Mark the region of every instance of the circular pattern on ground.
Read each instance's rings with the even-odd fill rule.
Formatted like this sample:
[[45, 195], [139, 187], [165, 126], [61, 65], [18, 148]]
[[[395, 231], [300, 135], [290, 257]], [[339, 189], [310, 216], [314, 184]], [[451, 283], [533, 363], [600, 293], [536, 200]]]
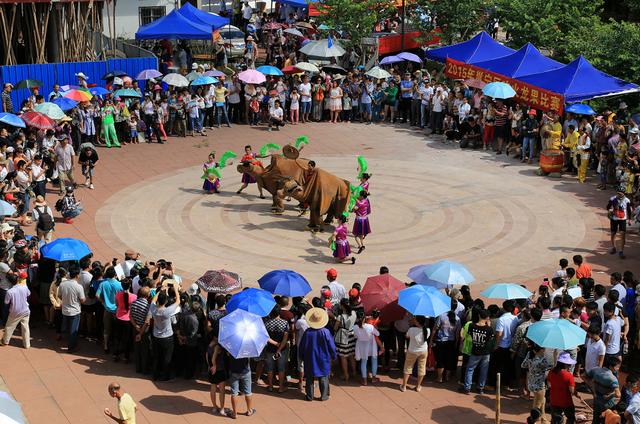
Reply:
[[[405, 159], [370, 157], [372, 214], [370, 218], [373, 233], [366, 240], [366, 250], [358, 258], [356, 265], [335, 264], [326, 243], [333, 227], [326, 227], [326, 232], [314, 234], [304, 230], [309, 218], [299, 216], [294, 207], [298, 202], [290, 202], [284, 215], [270, 214], [270, 199], [258, 199], [256, 185], [251, 186], [241, 195], [235, 195], [240, 178], [233, 166], [223, 171], [223, 193], [208, 195], [201, 193], [200, 167], [186, 168], [177, 173], [133, 185], [111, 197], [95, 215], [99, 233], [120, 251], [130, 247], [142, 252], [151, 260], [163, 257], [171, 258], [185, 278], [194, 279], [208, 269], [225, 268], [240, 273], [249, 285], [269, 270], [280, 268], [293, 269], [307, 276], [315, 288], [323, 284], [322, 271], [336, 265], [343, 283], [362, 281], [364, 276], [376, 274], [380, 265], [388, 265], [395, 276], [403, 277], [411, 266], [445, 258], [465, 263], [481, 284], [498, 281], [520, 282], [533, 278], [524, 263], [550, 264], [556, 262], [564, 245], [579, 246], [590, 224], [585, 222], [585, 208], [580, 202], [557, 191], [548, 179], [538, 178], [516, 167], [498, 167], [495, 162], [482, 160], [481, 152], [461, 152], [457, 150], [427, 149]], [[341, 177], [355, 179], [355, 156], [314, 155], [305, 151], [321, 167]], [[467, 155], [462, 166], [461, 155]]]

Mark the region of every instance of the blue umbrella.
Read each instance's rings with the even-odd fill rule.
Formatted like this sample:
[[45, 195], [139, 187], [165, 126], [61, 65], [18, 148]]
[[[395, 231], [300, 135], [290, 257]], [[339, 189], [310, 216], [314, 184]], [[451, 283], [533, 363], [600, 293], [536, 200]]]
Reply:
[[493, 82], [485, 85], [482, 90], [485, 95], [492, 98], [497, 99], [506, 99], [514, 97], [516, 94], [515, 90], [508, 84], [503, 82]]
[[596, 115], [597, 113], [589, 105], [580, 103], [574, 103], [576, 104], [572, 104], [565, 109], [565, 112], [567, 112], [584, 115]]
[[132, 89], [118, 89], [120, 90], [116, 90], [113, 94], [114, 97], [133, 97], [142, 98], [141, 94], [136, 91]]
[[16, 208], [11, 204], [3, 200], [0, 200], [0, 216], [11, 216], [16, 212]]
[[567, 320], [554, 318], [555, 319], [542, 320], [530, 325], [527, 330], [527, 338], [538, 345], [545, 348], [560, 349], [565, 350], [574, 348], [585, 343], [586, 332], [578, 326]]
[[52, 103], [56, 104], [61, 110], [66, 111], [73, 109], [79, 102], [76, 101], [65, 97], [60, 97], [53, 100]]
[[15, 126], [13, 127], [25, 128], [26, 126], [25, 122], [19, 117], [17, 115], [10, 113], [0, 113], [0, 122], [1, 122], [8, 125]]
[[107, 89], [102, 87], [93, 87], [89, 89], [89, 91], [90, 93], [95, 96], [101, 96], [109, 93], [111, 92]]
[[383, 58], [379, 65], [385, 65], [395, 63], [404, 61], [403, 60], [403, 59], [397, 56], [388, 56], [384, 58]]
[[48, 244], [41, 250], [44, 257], [55, 260], [59, 262], [68, 261], [77, 261], [85, 257], [91, 253], [90, 249], [83, 241], [71, 238], [59, 238]]
[[276, 304], [271, 294], [265, 290], [254, 288], [248, 288], [232, 296], [226, 306], [227, 312], [231, 312], [237, 309], [241, 309], [263, 317], [268, 315]]
[[256, 70], [260, 72], [265, 75], [281, 76], [284, 75], [282, 71], [276, 67], [267, 65], [259, 66]]
[[416, 285], [399, 291], [398, 304], [412, 314], [431, 317], [436, 317], [451, 310], [451, 299], [446, 295], [435, 288], [422, 285]]
[[218, 342], [235, 358], [254, 358], [259, 356], [267, 343], [269, 336], [261, 317], [241, 309], [237, 309], [227, 315], [219, 320], [219, 327]]
[[407, 61], [419, 63], [423, 63], [419, 56], [415, 54], [406, 52], [402, 52], [397, 55], [397, 57]]
[[411, 268], [407, 276], [419, 284], [431, 286], [438, 288], [445, 288], [454, 285], [464, 285], [472, 283], [475, 279], [473, 275], [461, 264], [451, 261], [444, 260], [428, 265], [422, 265]]
[[291, 270], [274, 270], [266, 274], [259, 279], [258, 282], [261, 288], [273, 294], [293, 297], [300, 296], [304, 296], [313, 290], [307, 280], [300, 274]]
[[191, 83], [192, 86], [209, 85], [218, 83], [218, 79], [208, 76], [202, 76], [193, 80]]
[[497, 283], [488, 288], [479, 294], [482, 296], [493, 299], [525, 299], [529, 298], [532, 294], [531, 292], [517, 284], [509, 283]]
[[0, 422], [10, 424], [21, 424], [26, 422], [22, 409], [21, 405], [16, 401], [6, 392], [0, 390]]

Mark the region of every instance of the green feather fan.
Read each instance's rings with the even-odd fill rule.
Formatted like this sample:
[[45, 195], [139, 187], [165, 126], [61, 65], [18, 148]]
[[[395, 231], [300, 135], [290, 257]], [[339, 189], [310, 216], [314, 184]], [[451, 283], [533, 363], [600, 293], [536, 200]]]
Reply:
[[305, 145], [309, 143], [309, 139], [308, 136], [303, 136], [305, 135], [298, 137], [295, 142], [295, 148], [299, 150], [301, 146], [301, 145], [305, 144]]
[[366, 160], [365, 160], [363, 156], [359, 156], [357, 157], [358, 165], [358, 179], [362, 178], [362, 175], [367, 172], [368, 169], [368, 165]]
[[237, 158], [237, 154], [232, 151], [227, 151], [225, 152], [224, 152], [220, 159], [219, 166], [220, 169], [226, 168], [228, 160]]
[[274, 150], [276, 151], [281, 149], [281, 146], [277, 144], [273, 143], [267, 143], [260, 148], [259, 152], [260, 156], [266, 156], [270, 153], [269, 152]]

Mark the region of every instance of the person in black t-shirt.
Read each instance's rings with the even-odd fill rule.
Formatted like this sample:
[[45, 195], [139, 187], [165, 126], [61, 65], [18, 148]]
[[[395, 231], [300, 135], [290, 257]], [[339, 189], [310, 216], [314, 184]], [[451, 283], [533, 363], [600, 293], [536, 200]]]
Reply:
[[463, 122], [460, 127], [460, 138], [461, 136], [460, 147], [463, 148], [470, 147], [475, 149], [481, 146], [482, 140], [482, 131], [481, 127], [477, 123], [474, 117], [472, 116], [467, 118], [467, 121]]
[[464, 380], [464, 386], [460, 390], [467, 395], [471, 389], [472, 380], [475, 369], [479, 367], [479, 376], [477, 386], [478, 392], [482, 395], [487, 377], [490, 355], [495, 343], [495, 334], [490, 325], [488, 310], [482, 310], [478, 311], [479, 321], [469, 327], [468, 333], [471, 337], [472, 345], [471, 355], [469, 359]]

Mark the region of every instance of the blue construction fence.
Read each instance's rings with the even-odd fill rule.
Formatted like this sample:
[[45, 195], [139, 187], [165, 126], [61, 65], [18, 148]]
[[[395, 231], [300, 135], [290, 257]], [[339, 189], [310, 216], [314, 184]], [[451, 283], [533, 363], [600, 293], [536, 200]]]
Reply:
[[[26, 79], [36, 79], [43, 83], [39, 91], [47, 99], [48, 94], [52, 91], [54, 84], [65, 85], [73, 85], [77, 83], [76, 73], [83, 72], [88, 78], [88, 83], [104, 87], [105, 81], [100, 78], [108, 72], [117, 70], [125, 72], [134, 79], [140, 71], [147, 69], [158, 69], [158, 58], [129, 58], [127, 59], [109, 59], [105, 61], [87, 62], [78, 62], [43, 64], [35, 64], [4, 66], [0, 66], [0, 80], [3, 84], [9, 82], [15, 85], [20, 81]], [[17, 111], [21, 104], [31, 93], [28, 89], [14, 89], [12, 93], [13, 107]], [[140, 81], [140, 86], [144, 89], [144, 81]]]

